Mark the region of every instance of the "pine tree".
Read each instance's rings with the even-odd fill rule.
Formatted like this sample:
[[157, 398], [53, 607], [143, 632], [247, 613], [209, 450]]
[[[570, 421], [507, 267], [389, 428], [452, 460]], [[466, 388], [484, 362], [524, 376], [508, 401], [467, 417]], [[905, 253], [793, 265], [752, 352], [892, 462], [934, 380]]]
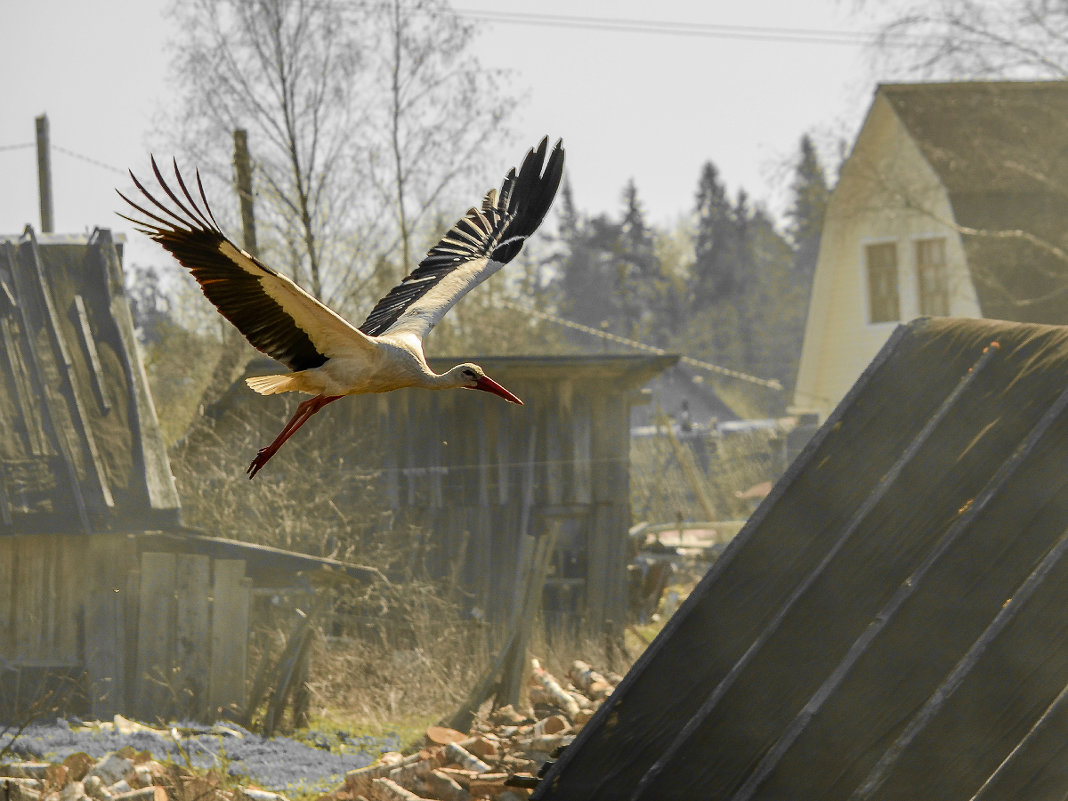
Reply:
[[694, 303], [699, 308], [729, 297], [736, 291], [736, 276], [730, 255], [733, 226], [730, 203], [727, 198], [726, 189], [720, 180], [717, 168], [711, 161], [704, 163], [699, 180], [695, 203], [696, 231], [694, 246]]
[[823, 167], [810, 137], [806, 134], [801, 137], [799, 157], [791, 187], [792, 201], [787, 213], [787, 234], [795, 251], [794, 270], [796, 280], [807, 289], [811, 282], [815, 269], [824, 217], [830, 193]]

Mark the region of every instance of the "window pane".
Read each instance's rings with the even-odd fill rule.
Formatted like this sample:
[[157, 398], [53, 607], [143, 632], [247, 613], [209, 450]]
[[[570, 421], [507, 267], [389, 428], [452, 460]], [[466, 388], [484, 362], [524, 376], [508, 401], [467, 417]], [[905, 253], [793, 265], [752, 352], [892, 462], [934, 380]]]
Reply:
[[884, 243], [867, 246], [866, 251], [871, 323], [900, 320], [896, 247], [895, 243]]
[[949, 314], [948, 288], [947, 272], [945, 262], [945, 239], [920, 240], [916, 242], [916, 262], [919, 309], [920, 315], [937, 316], [945, 316]]

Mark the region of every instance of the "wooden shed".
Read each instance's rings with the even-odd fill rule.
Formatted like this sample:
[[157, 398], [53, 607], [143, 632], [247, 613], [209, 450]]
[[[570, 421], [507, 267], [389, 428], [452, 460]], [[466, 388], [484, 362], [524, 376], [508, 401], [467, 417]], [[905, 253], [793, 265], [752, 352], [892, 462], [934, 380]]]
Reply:
[[992, 321], [926, 318], [900, 327], [746, 525], [536, 789], [533, 799], [721, 799], [733, 801], [939, 799], [943, 801], [1062, 800], [1068, 792], [1065, 752], [1068, 727], [1068, 328]]
[[[466, 554], [458, 579], [473, 598], [472, 605], [492, 619], [504, 619], [513, 608], [535, 538], [551, 530], [556, 542], [543, 596], [543, 610], [549, 620], [601, 632], [607, 625], [622, 630], [626, 607], [627, 531], [630, 525], [629, 462], [631, 405], [641, 401], [640, 387], [677, 361], [677, 356], [603, 355], [569, 356], [461, 357], [430, 362], [440, 372], [458, 361], [473, 361], [525, 401], [521, 407], [482, 392], [400, 390], [387, 395], [354, 397], [329, 406], [296, 438], [332, 443], [341, 471], [373, 470], [379, 489], [379, 509], [362, 507], [355, 512], [367, 516], [389, 512], [397, 531], [413, 526], [427, 532], [428, 552], [421, 555], [429, 570], [446, 576], [458, 552]], [[264, 442], [274, 435], [279, 404], [294, 401], [256, 396], [239, 380], [210, 412], [218, 418], [213, 438], [238, 437], [238, 425], [227, 423], [236, 404], [263, 416], [251, 424], [262, 429]], [[302, 469], [304, 455], [299, 444], [283, 449], [256, 479], [284, 483], [289, 471]], [[249, 366], [249, 375], [277, 371], [276, 363], [261, 360]]]
[[250, 594], [254, 583], [275, 586], [298, 571], [332, 569], [369, 577], [352, 566], [207, 537], [182, 527], [177, 494], [144, 373], [136, 351], [132, 320], [123, 291], [120, 247], [109, 231], [98, 229], [88, 236], [36, 235], [29, 227], [22, 235], [0, 237], [0, 485], [0, 721], [62, 709], [105, 718], [112, 715], [214, 717], [221, 711], [240, 709], [245, 703]]

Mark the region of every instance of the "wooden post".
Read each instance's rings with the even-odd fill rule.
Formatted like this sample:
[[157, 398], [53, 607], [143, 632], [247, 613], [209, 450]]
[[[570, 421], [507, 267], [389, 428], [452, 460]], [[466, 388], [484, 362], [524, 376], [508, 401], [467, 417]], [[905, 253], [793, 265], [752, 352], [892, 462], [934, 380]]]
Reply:
[[50, 147], [49, 124], [47, 115], [36, 116], [36, 133], [41, 229], [43, 233], [52, 233], [54, 229], [52, 183], [52, 178], [50, 158]]
[[526, 652], [531, 630], [541, 609], [544, 586], [556, 545], [559, 520], [549, 518], [546, 527], [536, 535], [536, 543], [524, 586], [522, 600], [510, 625], [510, 630], [516, 633], [511, 642], [511, 649], [503, 665], [500, 688], [497, 698], [497, 705], [518, 705], [524, 683], [522, 679], [527, 666]]
[[243, 247], [251, 255], [258, 256], [258, 250], [256, 238], [250, 157], [247, 142], [247, 131], [243, 129], [235, 129], [233, 133], [234, 145], [234, 159], [236, 186], [240, 202], [243, 236]]

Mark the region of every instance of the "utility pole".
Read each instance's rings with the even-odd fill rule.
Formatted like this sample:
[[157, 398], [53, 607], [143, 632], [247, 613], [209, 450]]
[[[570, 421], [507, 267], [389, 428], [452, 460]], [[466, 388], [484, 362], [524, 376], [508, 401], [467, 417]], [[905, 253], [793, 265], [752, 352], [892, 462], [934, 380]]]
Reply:
[[42, 233], [54, 233], [53, 201], [52, 196], [52, 179], [50, 157], [49, 124], [47, 115], [36, 116], [36, 138], [39, 185], [39, 197], [41, 228]]
[[256, 238], [250, 158], [247, 143], [247, 131], [243, 129], [235, 129], [233, 134], [234, 142], [234, 162], [237, 190], [239, 196], [243, 233], [243, 246], [248, 253], [254, 256], [258, 256]]

